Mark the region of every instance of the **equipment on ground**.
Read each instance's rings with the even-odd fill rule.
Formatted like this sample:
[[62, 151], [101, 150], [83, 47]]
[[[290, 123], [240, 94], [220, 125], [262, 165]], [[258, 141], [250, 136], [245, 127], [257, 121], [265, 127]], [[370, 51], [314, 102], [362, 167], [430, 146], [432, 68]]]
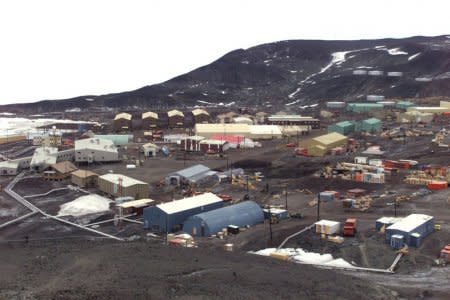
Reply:
[[345, 221], [343, 229], [343, 236], [355, 236], [355, 235], [357, 231], [357, 220], [354, 218], [349, 218]]

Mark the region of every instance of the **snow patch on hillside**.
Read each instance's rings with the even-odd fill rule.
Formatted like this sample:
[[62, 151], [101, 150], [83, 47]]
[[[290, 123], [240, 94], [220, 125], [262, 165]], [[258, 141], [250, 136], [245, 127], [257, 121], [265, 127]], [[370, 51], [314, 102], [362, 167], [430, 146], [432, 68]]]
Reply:
[[410, 61], [414, 59], [420, 55], [422, 53], [420, 52], [418, 53], [417, 53], [408, 57], [408, 61]]
[[301, 87], [298, 87], [294, 92], [288, 95], [289, 100], [290, 99], [294, 98], [297, 93], [301, 91]]

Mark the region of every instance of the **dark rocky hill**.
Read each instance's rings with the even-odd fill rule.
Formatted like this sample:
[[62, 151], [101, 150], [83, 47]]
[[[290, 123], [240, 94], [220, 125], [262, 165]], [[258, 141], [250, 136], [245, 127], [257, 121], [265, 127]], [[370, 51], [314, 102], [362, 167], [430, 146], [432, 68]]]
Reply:
[[[322, 102], [326, 100], [347, 101], [364, 100], [367, 94], [383, 95], [387, 98], [405, 98], [443, 96], [450, 96], [450, 36], [438, 36], [436, 37], [414, 37], [402, 39], [363, 40], [351, 41], [291, 40], [260, 45], [247, 49], [238, 49], [227, 54], [212, 63], [162, 83], [143, 87], [137, 90], [120, 93], [97, 96], [91, 95], [62, 100], [42, 101], [30, 104], [17, 104], [0, 107], [2, 110], [39, 113], [77, 108], [83, 109], [97, 107], [120, 109], [134, 109], [138, 108], [161, 109], [174, 106], [178, 107], [200, 105], [226, 104], [267, 106], [284, 104], [293, 108]], [[383, 71], [383, 76], [366, 75], [355, 75], [353, 71]], [[402, 76], [388, 76], [388, 72], [402, 72]]]

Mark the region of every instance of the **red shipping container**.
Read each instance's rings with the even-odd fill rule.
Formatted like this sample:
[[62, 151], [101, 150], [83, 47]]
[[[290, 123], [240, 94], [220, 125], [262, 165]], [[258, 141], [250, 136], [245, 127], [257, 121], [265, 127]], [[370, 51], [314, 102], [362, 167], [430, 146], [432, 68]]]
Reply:
[[426, 186], [431, 190], [437, 190], [446, 189], [448, 187], [448, 183], [444, 181], [433, 181]]

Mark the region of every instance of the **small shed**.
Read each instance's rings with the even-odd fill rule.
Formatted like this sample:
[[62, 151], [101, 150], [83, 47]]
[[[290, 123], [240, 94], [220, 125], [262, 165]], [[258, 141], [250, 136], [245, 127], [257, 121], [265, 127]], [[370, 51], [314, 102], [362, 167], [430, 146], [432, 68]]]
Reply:
[[138, 215], [143, 215], [143, 210], [147, 207], [151, 206], [154, 202], [154, 200], [150, 199], [141, 199], [137, 200], [134, 200], [121, 203], [117, 204], [116, 207], [117, 207], [119, 211], [119, 215], [123, 216], [127, 214], [132, 214], [134, 213]]
[[159, 117], [157, 113], [149, 111], [149, 112], [142, 113], [142, 120], [141, 127], [143, 130], [147, 130], [156, 128], [158, 125], [158, 121]]
[[115, 132], [117, 132], [128, 131], [132, 129], [132, 115], [128, 113], [120, 113], [116, 115], [113, 121], [113, 128]]
[[144, 154], [145, 157], [155, 157], [158, 150], [158, 146], [155, 144], [151, 143], [147, 143], [143, 145], [142, 146], [142, 150]]
[[251, 226], [264, 222], [264, 216], [263, 211], [259, 205], [252, 201], [246, 201], [241, 203], [213, 210], [192, 216], [186, 220], [183, 226], [183, 231], [194, 236], [210, 236], [220, 231], [224, 228], [226, 228], [230, 225], [239, 226], [237, 227]]
[[97, 186], [98, 178], [99, 175], [89, 170], [83, 170], [79, 169], [71, 173], [71, 182], [76, 185], [83, 188], [95, 187]]
[[206, 110], [198, 108], [199, 109], [195, 109], [192, 111], [193, 119], [195, 124], [200, 123], [208, 123], [210, 120], [210, 116], [208, 112]]

